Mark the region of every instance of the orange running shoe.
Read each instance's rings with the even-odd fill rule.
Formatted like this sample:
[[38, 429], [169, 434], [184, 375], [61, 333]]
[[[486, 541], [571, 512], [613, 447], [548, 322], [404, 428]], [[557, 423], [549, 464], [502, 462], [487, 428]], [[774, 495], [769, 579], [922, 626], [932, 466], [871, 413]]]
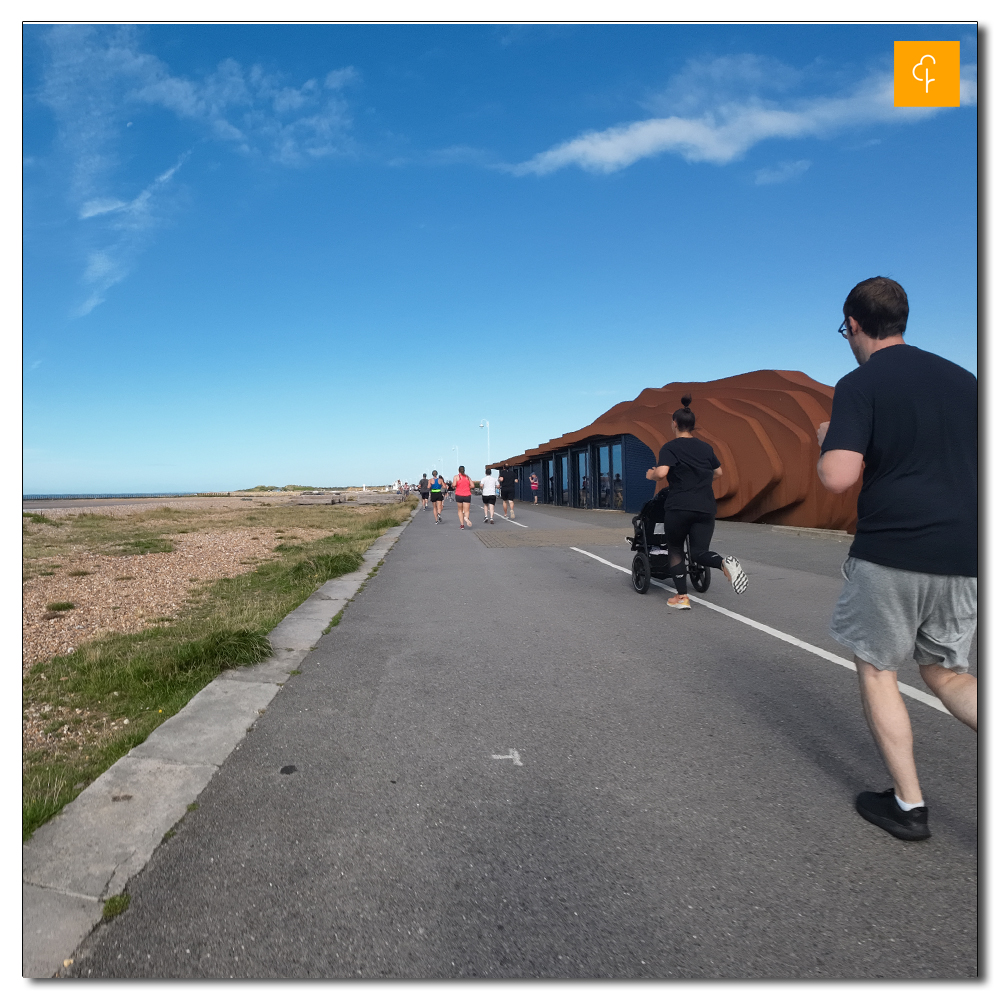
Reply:
[[676, 594], [668, 599], [667, 602], [668, 606], [675, 609], [692, 609], [688, 595], [684, 594]]

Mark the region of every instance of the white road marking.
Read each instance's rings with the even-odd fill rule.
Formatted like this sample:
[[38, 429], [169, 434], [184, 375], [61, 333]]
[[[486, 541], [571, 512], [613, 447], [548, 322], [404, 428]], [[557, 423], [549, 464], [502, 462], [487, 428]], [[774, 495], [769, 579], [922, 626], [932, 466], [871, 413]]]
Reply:
[[[523, 528], [529, 527], [526, 525], [506, 517], [506, 516], [498, 511], [496, 511], [496, 515], [506, 520], [510, 523]], [[484, 512], [485, 514], [485, 507]]]
[[503, 755], [493, 754], [491, 755], [494, 760], [504, 760], [509, 759], [513, 761], [514, 765], [519, 766], [524, 766], [518, 754], [517, 750], [511, 748], [508, 755]]
[[[703, 605], [715, 611], [809, 652], [830, 662], [835, 663], [856, 672], [856, 665], [851, 661], [759, 622], [690, 594], [690, 600]], [[900, 692], [945, 714], [950, 714], [941, 701], [934, 696], [899, 681], [898, 685]], [[631, 570], [618, 565], [595, 554], [579, 548], [571, 547], [575, 551], [622, 572], [631, 575]], [[674, 593], [676, 589], [658, 580], [652, 579], [651, 584]]]

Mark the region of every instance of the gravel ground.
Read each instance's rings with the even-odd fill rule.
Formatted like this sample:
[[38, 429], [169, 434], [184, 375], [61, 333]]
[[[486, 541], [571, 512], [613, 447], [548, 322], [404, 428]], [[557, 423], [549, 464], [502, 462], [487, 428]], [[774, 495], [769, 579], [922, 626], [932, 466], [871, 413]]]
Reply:
[[[310, 541], [331, 533], [327, 530], [298, 528], [279, 537], [273, 528], [257, 527], [226, 530], [200, 530], [196, 534], [172, 536], [175, 551], [137, 556], [113, 556], [90, 553], [82, 546], [72, 546], [69, 555], [59, 555], [59, 567], [52, 576], [32, 576], [25, 581], [23, 595], [23, 675], [35, 664], [72, 651], [80, 643], [108, 633], [134, 633], [177, 615], [191, 590], [209, 581], [241, 575], [269, 557], [278, 541]], [[87, 712], [25, 703], [23, 715], [23, 748], [25, 752], [59, 744], [63, 739], [86, 740], [127, 724], [129, 720], [110, 722], [102, 715], [89, 719]], [[70, 601], [77, 607], [65, 612], [47, 612], [47, 604]], [[53, 723], [66, 717], [64, 726], [52, 733]], [[121, 514], [124, 508], [113, 508], [113, 514]], [[99, 513], [112, 513], [105, 507]], [[81, 571], [88, 575], [69, 575]]]

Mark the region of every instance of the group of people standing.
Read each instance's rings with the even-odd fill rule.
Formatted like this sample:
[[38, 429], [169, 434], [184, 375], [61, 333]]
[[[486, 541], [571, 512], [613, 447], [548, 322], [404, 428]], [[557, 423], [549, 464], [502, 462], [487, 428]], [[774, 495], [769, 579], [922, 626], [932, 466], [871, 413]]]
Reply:
[[[473, 527], [470, 517], [473, 483], [466, 472], [463, 464], [451, 481], [446, 479], [434, 469], [429, 479], [425, 472], [418, 483], [422, 509], [427, 510], [430, 503], [436, 525], [443, 522], [443, 504], [449, 493], [453, 493], [458, 511], [458, 518], [461, 530]], [[504, 516], [514, 520], [514, 491], [517, 481], [516, 472], [504, 466], [494, 475], [490, 469], [480, 482], [484, 511], [484, 523], [494, 524], [494, 509], [498, 491], [503, 505]]]

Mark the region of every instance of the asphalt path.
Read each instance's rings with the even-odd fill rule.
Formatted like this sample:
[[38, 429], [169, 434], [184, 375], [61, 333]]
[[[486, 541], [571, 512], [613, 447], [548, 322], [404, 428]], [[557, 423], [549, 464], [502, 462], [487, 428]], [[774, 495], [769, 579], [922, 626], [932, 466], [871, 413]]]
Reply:
[[[975, 734], [929, 705], [908, 701], [933, 838], [903, 844], [859, 818], [852, 806], [857, 791], [891, 785], [864, 724], [853, 672], [705, 607], [670, 612], [664, 589], [637, 596], [627, 576], [553, 540], [552, 531], [573, 532], [572, 545], [627, 567], [628, 546], [610, 542], [607, 530], [628, 524], [621, 515], [518, 507], [519, 526], [504, 521], [460, 531], [452, 502], [440, 527], [420, 511], [372, 578], [201, 794], [198, 805], [130, 885], [130, 910], [97, 929], [79, 951], [71, 974], [84, 977], [427, 978], [949, 978], [977, 976], [977, 743]], [[747, 593], [738, 597], [716, 573], [706, 599], [843, 656], [849, 655], [826, 632], [846, 542], [778, 533], [765, 526], [719, 524], [714, 547], [740, 555], [751, 579]], [[486, 547], [481, 531], [523, 534], [517, 547]], [[524, 544], [530, 532], [547, 532], [546, 546]], [[922, 688], [915, 668], [900, 678]]]

